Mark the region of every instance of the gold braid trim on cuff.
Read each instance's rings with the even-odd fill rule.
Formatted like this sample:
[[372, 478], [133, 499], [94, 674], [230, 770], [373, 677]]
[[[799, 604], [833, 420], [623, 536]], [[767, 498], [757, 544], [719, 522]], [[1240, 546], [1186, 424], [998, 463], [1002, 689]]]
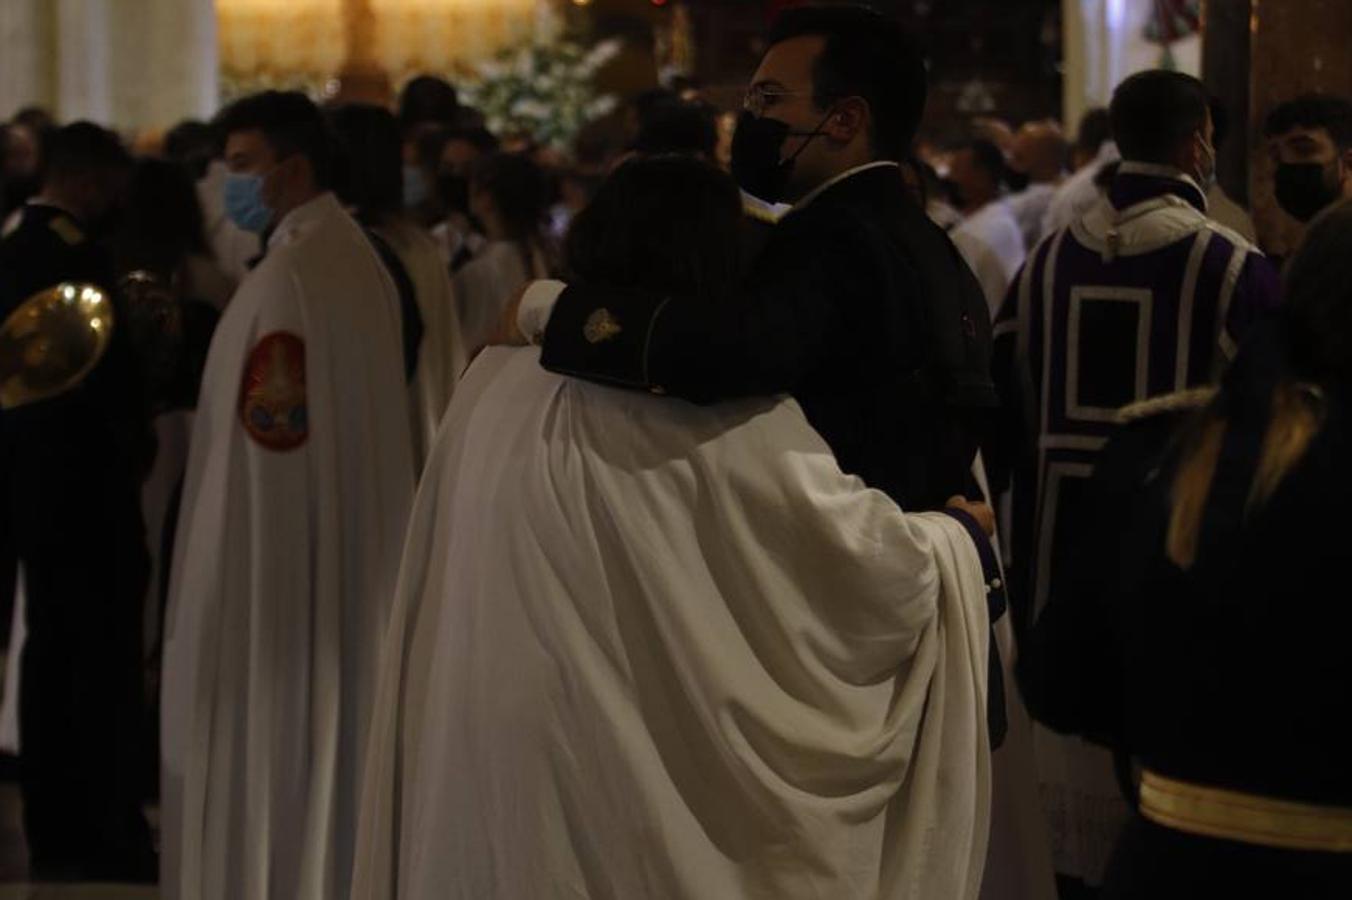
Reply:
[[1276, 848], [1328, 852], [1352, 852], [1352, 809], [1273, 799], [1232, 790], [1198, 785], [1167, 778], [1147, 770], [1143, 774], [1140, 790], [1140, 812], [1147, 819], [1161, 826], [1191, 834]]

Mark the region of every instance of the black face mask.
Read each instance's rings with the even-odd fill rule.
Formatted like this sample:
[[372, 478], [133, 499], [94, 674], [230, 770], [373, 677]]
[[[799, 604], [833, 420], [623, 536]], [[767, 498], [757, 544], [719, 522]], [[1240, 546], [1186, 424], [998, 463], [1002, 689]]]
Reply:
[[441, 175], [438, 180], [441, 198], [449, 210], [469, 214], [469, 196], [470, 190], [468, 177], [454, 174], [448, 173]]
[[1007, 185], [1012, 192], [1017, 193], [1024, 191], [1030, 185], [1031, 181], [1030, 175], [1026, 173], [1021, 173], [1010, 170], [1005, 173], [1005, 181]]
[[1278, 165], [1275, 172], [1275, 196], [1280, 206], [1298, 221], [1307, 222], [1338, 198], [1339, 190], [1336, 181], [1331, 185], [1325, 166], [1319, 163], [1284, 163]]
[[[832, 113], [830, 111], [813, 132], [792, 132], [788, 123], [743, 111], [738, 120], [731, 147], [731, 175], [743, 190], [763, 201], [773, 204], [781, 200], [790, 181], [796, 160], [810, 141], [821, 133], [821, 129]], [[790, 158], [781, 160], [783, 143], [790, 135], [808, 138]]]

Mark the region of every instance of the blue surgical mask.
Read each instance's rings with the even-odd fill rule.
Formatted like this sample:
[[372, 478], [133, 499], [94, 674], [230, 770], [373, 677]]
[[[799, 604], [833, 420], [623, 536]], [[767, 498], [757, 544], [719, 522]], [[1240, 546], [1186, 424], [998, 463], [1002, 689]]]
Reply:
[[432, 183], [421, 167], [406, 164], [403, 169], [403, 201], [405, 209], [416, 209], [428, 201], [432, 194]]
[[263, 176], [249, 173], [227, 173], [224, 184], [224, 206], [227, 217], [240, 228], [250, 233], [261, 234], [273, 220], [274, 212], [262, 199]]

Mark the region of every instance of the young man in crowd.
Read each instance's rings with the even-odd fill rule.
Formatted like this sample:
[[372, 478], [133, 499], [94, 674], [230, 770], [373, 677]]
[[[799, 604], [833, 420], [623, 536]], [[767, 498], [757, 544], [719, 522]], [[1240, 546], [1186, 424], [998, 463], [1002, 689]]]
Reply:
[[266, 255], [241, 284], [216, 332], [208, 357], [191, 445], [166, 624], [163, 719], [163, 891], [166, 897], [200, 899], [238, 897], [317, 900], [348, 895], [357, 797], [374, 674], [413, 486], [413, 463], [398, 295], [372, 244], [332, 193], [334, 153], [321, 112], [302, 94], [269, 92], [239, 100], [218, 119], [229, 169], [224, 206], [239, 227], [265, 235]]
[[[1005, 412], [999, 439], [989, 448], [996, 491], [1013, 480], [1013, 572], [1015, 625], [1026, 626], [1063, 582], [1072, 544], [1066, 539], [1091, 520], [1084, 502], [1086, 482], [1122, 406], [1211, 382], [1232, 357], [1246, 330], [1277, 305], [1279, 289], [1275, 269], [1249, 242], [1207, 218], [1205, 194], [1216, 170], [1207, 94], [1198, 80], [1176, 72], [1150, 71], [1130, 77], [1117, 88], [1111, 106], [1113, 133], [1124, 160], [1104, 196], [1083, 216], [1043, 241], [1017, 277], [996, 323], [995, 374]], [[1038, 745], [1045, 803], [1065, 826], [1056, 854], [1059, 873], [1097, 885], [1117, 827], [1126, 817], [1106, 754], [1079, 743], [1062, 743], [1050, 735]], [[1037, 713], [1039, 684], [1025, 685], [1030, 708]]]
[[1316, 94], [1307, 94], [1282, 104], [1269, 113], [1263, 128], [1270, 155], [1275, 165], [1274, 185], [1277, 202], [1292, 217], [1302, 222], [1308, 222], [1324, 209], [1338, 201], [1352, 198], [1352, 102], [1340, 97]]

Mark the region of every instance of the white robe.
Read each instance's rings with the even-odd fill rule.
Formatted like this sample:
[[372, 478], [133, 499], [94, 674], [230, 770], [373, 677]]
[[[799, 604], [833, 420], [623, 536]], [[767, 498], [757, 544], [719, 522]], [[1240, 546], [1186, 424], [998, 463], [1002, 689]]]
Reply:
[[1107, 140], [1101, 146], [1095, 159], [1075, 172], [1059, 185], [1048, 206], [1042, 224], [1041, 238], [1068, 226], [1087, 212], [1103, 193], [1094, 180], [1105, 165], [1120, 160], [1121, 156], [1115, 143]]
[[453, 400], [414, 504], [373, 720], [352, 897], [454, 900], [831, 898], [835, 900], [971, 900], [979, 887], [986, 845], [990, 775], [985, 699], [989, 627], [981, 565], [966, 530], [944, 514], [905, 515], [883, 495], [842, 472], [792, 400], [756, 400], [705, 408], [560, 378], [539, 368], [537, 349], [490, 348], [470, 367]]
[[1026, 256], [1022, 233], [1010, 209], [1002, 199], [987, 204], [961, 221], [949, 234], [981, 285], [992, 320], [998, 312], [1008, 289]]
[[1057, 190], [1057, 184], [1052, 182], [1040, 182], [1030, 184], [1022, 191], [1009, 197], [1006, 201], [1023, 236], [1025, 252], [1030, 252], [1041, 239], [1043, 220]]
[[[988, 848], [979, 900], [1056, 900], [1057, 893], [1048, 828], [1038, 794], [1038, 774], [1033, 752], [1033, 724], [1022, 699], [1015, 672], [1018, 651], [1010, 615], [1006, 614], [994, 625], [993, 632], [1003, 669], [1007, 732], [1001, 747], [992, 756], [991, 806]], [[983, 461], [979, 452], [973, 467], [973, 475], [984, 496], [992, 496]], [[999, 547], [998, 536], [992, 540], [993, 547]]]
[[[347, 895], [356, 806], [377, 663], [412, 494], [412, 460], [396, 291], [371, 243], [329, 193], [289, 213], [272, 237], [267, 257], [244, 281], [219, 324], [210, 348], [192, 438], [166, 625], [162, 722], [162, 889], [164, 897], [188, 900], [326, 900]], [[281, 331], [303, 339], [308, 438], [293, 450], [268, 449], [241, 424], [241, 383], [252, 348]]]
[[548, 276], [548, 268], [540, 250], [532, 245], [529, 268], [517, 242], [495, 241], [486, 244], [473, 259], [453, 275], [454, 296], [464, 349], [470, 358], [486, 345], [496, 330], [508, 305], [528, 282]]
[[415, 470], [420, 471], [457, 381], [468, 363], [453, 298], [450, 274], [435, 240], [411, 222], [398, 221], [383, 225], [375, 229], [397, 254], [411, 280], [424, 330], [418, 354], [418, 364], [409, 387]]

